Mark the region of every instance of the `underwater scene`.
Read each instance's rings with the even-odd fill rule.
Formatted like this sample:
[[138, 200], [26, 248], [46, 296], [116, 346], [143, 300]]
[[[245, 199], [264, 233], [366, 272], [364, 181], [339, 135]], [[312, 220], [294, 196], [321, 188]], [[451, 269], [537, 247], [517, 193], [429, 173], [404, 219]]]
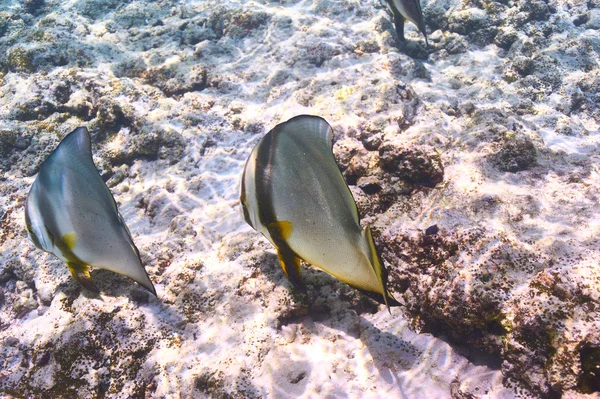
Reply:
[[0, 398], [395, 398], [418, 399], [525, 398], [600, 398], [600, 0], [64, 0], [0, 0]]

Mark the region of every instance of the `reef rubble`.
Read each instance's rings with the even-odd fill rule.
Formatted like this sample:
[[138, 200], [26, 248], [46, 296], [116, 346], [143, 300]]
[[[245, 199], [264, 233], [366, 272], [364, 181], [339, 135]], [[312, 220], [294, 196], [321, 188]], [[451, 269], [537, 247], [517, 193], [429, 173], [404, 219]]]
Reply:
[[[596, 0], [422, 0], [430, 47], [412, 24], [406, 24], [407, 42], [399, 43], [384, 2], [347, 0], [218, 1], [12, 0], [0, 6], [0, 395], [11, 397], [163, 397], [178, 393], [190, 397], [303, 397], [318, 396], [406, 397], [598, 397], [600, 390], [600, 207], [600, 3]], [[405, 306], [388, 311], [317, 269], [302, 268], [309, 292], [304, 296], [291, 289], [268, 242], [244, 223], [238, 201], [240, 175], [249, 152], [263, 134], [279, 122], [302, 113], [321, 115], [335, 128], [334, 154], [358, 204], [362, 226], [370, 225], [389, 272], [389, 289]], [[103, 293], [99, 298], [78, 287], [61, 261], [36, 249], [27, 237], [23, 214], [24, 200], [42, 161], [68, 132], [84, 124], [91, 131], [95, 164], [112, 191], [158, 293], [158, 301], [127, 279], [99, 269], [91, 273]]]

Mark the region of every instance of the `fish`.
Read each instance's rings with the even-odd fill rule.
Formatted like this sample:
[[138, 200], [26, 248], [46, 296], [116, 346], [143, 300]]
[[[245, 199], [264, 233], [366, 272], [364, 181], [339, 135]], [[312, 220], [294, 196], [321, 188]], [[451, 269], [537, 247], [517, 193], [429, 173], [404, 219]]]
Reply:
[[31, 187], [25, 203], [25, 219], [27, 232], [36, 247], [46, 252], [51, 253], [66, 263], [74, 279], [86, 289], [97, 294], [99, 290], [90, 277], [89, 266], [105, 269], [131, 278], [155, 296], [156, 291], [140, 259], [140, 254], [122, 217], [112, 194], [100, 176], [92, 159], [91, 140], [88, 130], [84, 127], [79, 127], [68, 134], [42, 164], [39, 173]]
[[333, 130], [325, 119], [311, 115], [299, 115], [274, 127], [257, 143], [246, 162], [241, 181], [240, 200], [245, 221], [253, 228], [264, 235], [276, 248], [279, 261], [286, 276], [296, 289], [306, 290], [300, 274], [300, 260], [304, 261], [317, 267], [343, 282], [355, 288], [388, 307], [400, 305], [387, 289], [387, 274], [374, 242], [370, 228], [361, 229], [357, 206], [333, 156]]
[[395, 26], [398, 36], [401, 41], [405, 41], [404, 32], [404, 27], [405, 19], [412, 21], [418, 28], [425, 38], [426, 44], [428, 47], [428, 41], [427, 34], [420, 3], [420, 0], [387, 0], [388, 3], [393, 13]]

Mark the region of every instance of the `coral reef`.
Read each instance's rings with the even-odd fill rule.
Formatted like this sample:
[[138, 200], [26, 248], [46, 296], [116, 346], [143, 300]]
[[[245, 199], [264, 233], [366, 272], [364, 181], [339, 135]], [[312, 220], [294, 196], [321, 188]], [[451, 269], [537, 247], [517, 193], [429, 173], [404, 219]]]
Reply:
[[[407, 43], [400, 43], [383, 2], [342, 0], [227, 2], [82, 0], [75, 2], [21, 0], [0, 3], [0, 394], [9, 397], [165, 397], [170, 395], [224, 397], [359, 397], [592, 397], [600, 392], [599, 230], [600, 25], [597, 0], [454, 0], [422, 1], [430, 47], [411, 23], [406, 26]], [[297, 294], [288, 283], [268, 242], [244, 223], [238, 203], [240, 173], [254, 144], [270, 127], [300, 113], [319, 114], [334, 126], [334, 154], [356, 200], [363, 226], [370, 225], [389, 272], [389, 289], [405, 307], [388, 311], [316, 268], [301, 269], [309, 292]], [[61, 261], [34, 248], [27, 238], [23, 217], [24, 200], [42, 161], [68, 132], [83, 124], [91, 131], [95, 164], [112, 191], [158, 293], [158, 301], [124, 277], [100, 270], [91, 272], [103, 294], [99, 298], [78, 287]]]

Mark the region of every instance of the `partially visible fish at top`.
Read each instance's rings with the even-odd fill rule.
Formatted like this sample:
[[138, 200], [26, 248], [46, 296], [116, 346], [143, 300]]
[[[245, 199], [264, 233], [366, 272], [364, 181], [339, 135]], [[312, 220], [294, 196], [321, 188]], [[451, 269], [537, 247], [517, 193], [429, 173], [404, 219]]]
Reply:
[[92, 158], [90, 135], [84, 126], [76, 129], [64, 138], [58, 146], [42, 164], [39, 173], [30, 190], [25, 205], [25, 215], [27, 231], [35, 246], [56, 256], [66, 262], [72, 276], [85, 288], [95, 293], [100, 292], [91, 279], [88, 266], [101, 268], [127, 276], [140, 284], [156, 297], [156, 291], [142, 264], [138, 250], [122, 217], [118, 211], [116, 203], [111, 193], [97, 171]]
[[404, 32], [404, 27], [405, 19], [412, 21], [418, 28], [425, 38], [426, 44], [428, 47], [428, 41], [426, 29], [421, 7], [420, 0], [386, 0], [392, 10], [395, 25], [398, 36], [401, 41], [405, 41]]
[[299, 289], [305, 290], [300, 274], [300, 259], [310, 263], [389, 307], [399, 305], [386, 288], [387, 275], [369, 228], [361, 229], [356, 204], [335, 161], [332, 151], [333, 133], [331, 127], [323, 118], [309, 115], [300, 115], [278, 125], [266, 134], [255, 147], [248, 159], [242, 177], [240, 198], [245, 219], [249, 225], [266, 237], [276, 248], [280, 263], [288, 279]]

